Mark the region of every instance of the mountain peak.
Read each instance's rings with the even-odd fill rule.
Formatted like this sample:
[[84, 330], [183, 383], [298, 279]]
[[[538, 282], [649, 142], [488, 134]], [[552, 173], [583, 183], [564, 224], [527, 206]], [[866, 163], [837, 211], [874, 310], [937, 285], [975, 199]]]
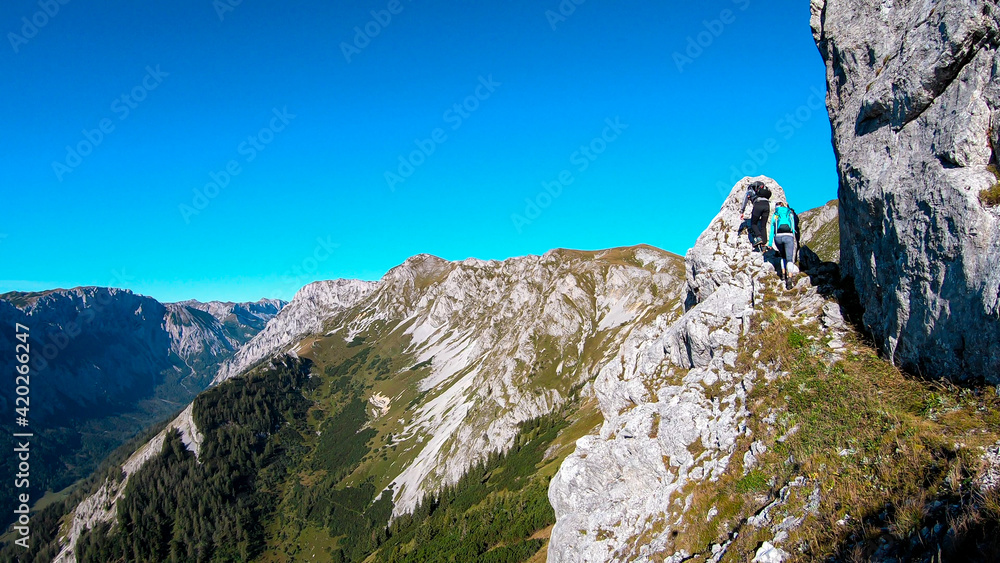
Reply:
[[[745, 433], [749, 395], [760, 374], [738, 368], [738, 359], [761, 345], [745, 340], [758, 305], [777, 282], [773, 256], [753, 252], [747, 234], [741, 231], [740, 206], [749, 183], [762, 180], [771, 190], [773, 203], [785, 198], [783, 189], [772, 178], [745, 178], [732, 187], [719, 212], [686, 255], [686, 310], [681, 317], [633, 331], [614, 359], [604, 365], [593, 384], [605, 419], [599, 435], [588, 436], [578, 441], [576, 451], [563, 463], [552, 483], [549, 496], [557, 515], [547, 560], [554, 563], [588, 561], [629, 560], [657, 553], [676, 553], [672, 561], [686, 559], [690, 554], [672, 549], [674, 537], [686, 527], [684, 494], [705, 482], [716, 482], [726, 472], [741, 436]], [[822, 318], [826, 302], [804, 276], [795, 284], [800, 314]]]

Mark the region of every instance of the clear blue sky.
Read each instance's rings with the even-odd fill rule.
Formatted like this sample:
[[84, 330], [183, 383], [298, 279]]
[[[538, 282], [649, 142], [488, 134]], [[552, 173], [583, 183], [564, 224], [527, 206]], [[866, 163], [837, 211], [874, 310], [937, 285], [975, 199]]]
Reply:
[[[736, 173], [755, 154], [764, 164], [746, 171], [772, 175], [786, 188], [793, 206], [804, 211], [836, 197], [836, 177], [828, 118], [815, 93], [825, 89], [824, 68], [810, 35], [808, 1], [716, 0], [699, 3], [587, 0], [578, 6], [557, 0], [474, 2], [406, 0], [318, 1], [222, 0], [160, 2], [53, 0], [46, 15], [37, 0], [6, 0], [0, 7], [0, 74], [5, 78], [0, 159], [0, 292], [91, 285], [119, 285], [162, 300], [290, 298], [299, 287], [315, 279], [350, 278], [376, 279], [409, 256], [426, 252], [450, 259], [500, 259], [562, 247], [592, 249], [647, 243], [683, 254], [717, 211]], [[226, 187], [208, 185], [229, 167]], [[547, 199], [544, 182], [559, 195]], [[573, 182], [555, 189], [560, 176]], [[526, 198], [546, 206], [529, 209]]]

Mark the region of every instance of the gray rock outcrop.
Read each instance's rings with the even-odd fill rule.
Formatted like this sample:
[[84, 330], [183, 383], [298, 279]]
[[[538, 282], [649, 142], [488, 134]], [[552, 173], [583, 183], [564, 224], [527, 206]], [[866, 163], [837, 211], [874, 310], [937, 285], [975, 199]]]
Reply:
[[812, 0], [813, 33], [827, 66], [828, 100], [840, 181], [841, 268], [845, 277], [852, 278], [865, 311], [864, 323], [887, 355], [908, 370], [935, 377], [1000, 381], [1000, 228], [1000, 207], [985, 205], [978, 194], [998, 181], [987, 165], [997, 163], [996, 148], [1000, 142], [1000, 53], [998, 49], [998, 9], [995, 1], [949, 0], [934, 2], [863, 0]]
[[302, 288], [288, 305], [283, 308], [267, 325], [229, 359], [220, 366], [213, 383], [221, 382], [243, 372], [276, 353], [287, 350], [303, 336], [319, 332], [327, 320], [359, 302], [373, 291], [376, 283], [356, 280], [332, 280], [312, 283]]
[[[772, 201], [785, 197], [782, 189], [770, 178], [744, 178], [734, 188], [719, 213], [686, 256], [687, 311], [677, 320], [666, 316], [634, 329], [614, 358], [603, 366], [593, 385], [605, 420], [598, 434], [579, 439], [575, 453], [564, 462], [550, 486], [549, 497], [557, 516], [548, 553], [549, 562], [651, 561], [653, 555], [672, 554], [666, 561], [685, 561], [691, 554], [673, 550], [672, 531], [684, 529], [693, 487], [717, 481], [727, 469], [741, 436], [747, 434], [747, 396], [754, 384], [756, 373], [741, 373], [737, 366], [740, 338], [747, 330], [766, 277], [775, 277], [774, 267], [760, 254], [752, 253], [747, 235], [739, 233], [739, 207], [747, 185], [755, 179], [766, 182], [774, 195]], [[810, 289], [802, 303], [818, 311], [824, 302]]]

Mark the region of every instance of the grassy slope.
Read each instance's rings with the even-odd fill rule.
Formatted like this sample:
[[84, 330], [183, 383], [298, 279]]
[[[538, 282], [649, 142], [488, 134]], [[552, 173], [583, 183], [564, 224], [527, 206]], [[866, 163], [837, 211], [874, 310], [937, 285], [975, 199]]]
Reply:
[[[835, 216], [833, 220], [824, 224], [809, 236], [802, 239], [802, 244], [809, 247], [823, 262], [839, 262], [840, 246], [840, 239], [839, 222]], [[804, 225], [817, 216], [823, 208], [818, 208], [801, 213], [800, 218]], [[835, 206], [839, 203], [835, 200], [826, 204]]]
[[[829, 338], [814, 319], [785, 317], [795, 297], [773, 286], [765, 291], [766, 301], [742, 343], [741, 368], [753, 371], [763, 362], [784, 373], [770, 383], [761, 377], [751, 396], [749, 425], [754, 437], [743, 439], [725, 477], [716, 485], [697, 488], [690, 515], [707, 514], [714, 508], [718, 513], [713, 519], [689, 518], [688, 529], [677, 538], [676, 547], [695, 553], [710, 553], [711, 545], [728, 541], [731, 529], [740, 532], [722, 561], [749, 561], [761, 543], [775, 537], [771, 527], [787, 516], [806, 516], [803, 524], [792, 532], [787, 545], [799, 547], [792, 560], [865, 561], [897, 556], [902, 560], [930, 560], [939, 550], [945, 560], [995, 560], [1000, 498], [996, 493], [980, 494], [974, 485], [982, 470], [982, 448], [1000, 441], [1000, 399], [995, 388], [969, 389], [912, 378], [878, 357], [874, 348], [855, 332], [849, 332], [842, 360], [825, 361]], [[745, 522], [775, 499], [780, 489], [798, 477], [804, 477], [803, 486], [790, 488], [787, 505], [775, 511], [768, 526], [758, 528]], [[742, 455], [756, 439], [768, 446], [754, 471], [744, 472]], [[821, 497], [817, 512], [804, 509], [817, 486]], [[774, 426], [763, 420], [773, 413]], [[761, 352], [755, 359], [750, 354], [758, 348]]]
[[1000, 172], [996, 165], [990, 164], [989, 169], [997, 179], [997, 182], [989, 188], [982, 190], [979, 195], [981, 202], [986, 206], [990, 207], [1000, 205]]

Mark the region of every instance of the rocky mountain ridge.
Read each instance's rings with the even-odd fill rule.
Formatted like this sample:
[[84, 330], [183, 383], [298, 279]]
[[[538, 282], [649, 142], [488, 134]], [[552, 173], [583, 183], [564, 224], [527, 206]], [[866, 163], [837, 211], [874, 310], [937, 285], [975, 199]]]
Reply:
[[[285, 353], [313, 360], [316, 372], [337, 367], [326, 360], [332, 349], [372, 349], [372, 366], [393, 356], [392, 367], [375, 378], [368, 393], [368, 424], [391, 461], [389, 471], [374, 461], [364, 461], [349, 482], [367, 478], [393, 493], [393, 513], [397, 516], [413, 511], [426, 495], [454, 483], [490, 452], [509, 449], [521, 423], [558, 410], [574, 392], [601, 400], [601, 413], [575, 418], [579, 435], [588, 434], [604, 418], [603, 431], [583, 439], [553, 482], [550, 496], [560, 518], [551, 538], [550, 558], [568, 560], [624, 553], [571, 545], [582, 527], [572, 514], [617, 514], [625, 534], [643, 533], [645, 512], [675, 502], [671, 495], [698, 480], [724, 472], [737, 439], [745, 435], [745, 391], [734, 391], [733, 397], [695, 400], [697, 390], [705, 385], [742, 388], [742, 378], [736, 374], [737, 344], [761, 295], [761, 279], [774, 273], [761, 254], [750, 259], [745, 235], [739, 233], [736, 207], [749, 178], [735, 187], [723, 210], [684, 260], [648, 246], [586, 253], [562, 250], [500, 262], [473, 260], [451, 263], [429, 255], [414, 256], [376, 282], [333, 281], [310, 284], [219, 373], [218, 384]], [[115, 502], [126, 493], [130, 476], [155, 454], [172, 428], [177, 428], [188, 447], [197, 453], [201, 437], [189, 410], [126, 461], [121, 481], [107, 481], [77, 508], [65, 533], [60, 561], [74, 560], [73, 545], [90, 527], [115, 520]], [[679, 474], [667, 463], [661, 472], [651, 472], [642, 457], [627, 469], [600, 466], [589, 476], [605, 480], [588, 486], [582, 481], [603, 456], [620, 459], [623, 453], [601, 444], [618, 439], [631, 448], [656, 414], [670, 453], [682, 468]], [[681, 460], [682, 445], [694, 435], [710, 446], [696, 459]], [[654, 379], [679, 380], [673, 391], [659, 393], [659, 406], [638, 406], [656, 396]], [[677, 364], [648, 380], [642, 372], [656, 361]], [[574, 444], [566, 439], [550, 453], [559, 459], [571, 453]], [[620, 476], [621, 498], [605, 490], [610, 475]], [[630, 507], [625, 497], [646, 499], [647, 509]], [[773, 180], [762, 178], [780, 198], [783, 191]], [[650, 553], [668, 546], [653, 541], [645, 549]], [[820, 210], [813, 214], [831, 221], [836, 214]], [[636, 482], [648, 486], [643, 495], [634, 495]], [[604, 535], [612, 529], [605, 523], [598, 526]], [[814, 297], [808, 307], [825, 307]]]
[[[752, 253], [746, 235], [740, 235], [739, 208], [749, 177], [735, 186], [719, 213], [686, 256], [686, 308], [682, 318], [633, 330], [617, 357], [602, 368], [593, 385], [604, 420], [598, 433], [581, 438], [550, 484], [549, 497], [557, 517], [546, 556], [549, 562], [680, 561], [903, 561], [986, 560], [996, 556], [996, 515], [987, 508], [1000, 495], [991, 476], [999, 431], [995, 417], [999, 407], [994, 390], [955, 389], [939, 395], [941, 387], [909, 377], [875, 356], [848, 317], [857, 317], [851, 286], [842, 284], [836, 265], [817, 258], [810, 246], [825, 246], [837, 232], [826, 223], [805, 228], [802, 251], [807, 269], [789, 292], [777, 280], [773, 254]], [[806, 221], [837, 221], [833, 205], [803, 213]], [[780, 195], [782, 189], [768, 178], [759, 178]], [[937, 403], [944, 400], [951, 415], [942, 415]]]
[[[225, 338], [218, 341], [222, 348], [217, 350], [215, 354], [221, 354], [223, 350], [230, 353], [237, 352], [251, 339], [264, 329], [269, 322], [288, 304], [284, 301], [275, 299], [263, 299], [256, 302], [249, 303], [215, 302], [202, 303], [193, 300], [167, 305], [168, 309], [173, 313], [187, 317], [188, 323], [170, 323], [177, 327], [193, 324], [193, 317], [196, 311], [207, 313], [220, 324]], [[182, 349], [193, 345], [197, 349], [197, 338], [192, 342], [175, 346]], [[182, 339], [175, 336], [175, 340]]]
[[217, 383], [241, 373], [272, 355], [286, 349], [297, 342], [303, 336], [320, 331], [325, 320], [355, 304], [373, 290], [374, 283], [355, 280], [318, 281], [306, 286], [298, 292], [281, 314], [276, 314], [277, 322], [265, 326], [248, 342], [238, 350], [232, 358], [223, 363], [213, 381]]
[[[591, 379], [593, 373], [611, 357], [635, 325], [681, 314], [681, 259], [649, 246], [596, 252], [558, 251], [500, 262], [473, 260], [449, 262], [427, 255], [414, 256], [376, 283], [341, 281], [310, 284], [218, 373], [219, 384], [270, 358], [289, 352], [333, 369], [324, 359], [330, 350], [353, 346], [374, 350], [376, 361], [386, 353], [403, 369], [375, 377], [370, 395], [369, 426], [388, 441], [397, 460], [389, 471], [363, 463], [358, 472], [366, 472], [380, 486], [393, 489], [394, 514], [410, 513], [427, 494], [458, 481], [473, 464], [484, 460], [492, 452], [510, 449], [521, 423], [556, 410]], [[100, 522], [114, 520], [114, 501], [127, 489], [129, 477], [162, 442], [163, 433], [130, 458], [122, 481], [106, 482], [76, 509], [66, 532], [60, 561], [73, 560], [72, 546], [83, 531]], [[199, 430], [183, 416], [166, 427], [182, 428], [185, 440], [194, 450]]]
[[[164, 370], [187, 371], [181, 378], [194, 376], [195, 372], [210, 369], [231, 355], [282, 309], [284, 302], [269, 299], [250, 304], [188, 302], [175, 304], [163, 304], [151, 298], [114, 288], [83, 287], [37, 293], [10, 293], [0, 296], [0, 317], [9, 324], [20, 323], [32, 327], [36, 353], [32, 355], [34, 371], [46, 377], [51, 384], [37, 388], [39, 408], [34, 411], [34, 419], [41, 422], [57, 410], [63, 415], [81, 408], [89, 409], [103, 401], [115, 402], [118, 397], [142, 386], [150, 388]], [[112, 368], [125, 365], [129, 376], [119, 377]], [[94, 354], [105, 354], [105, 359], [96, 358]], [[204, 381], [196, 387], [204, 388]]]
[[[609, 362], [598, 375], [594, 385], [605, 421], [598, 435], [582, 438], [551, 484], [550, 500], [558, 515], [547, 558], [553, 562], [647, 560], [656, 553], [674, 553], [667, 561], [683, 561], [695, 555], [674, 547], [674, 539], [690, 515], [692, 487], [718, 481], [730, 465], [741, 437], [748, 436], [748, 396], [758, 378], [776, 377], [774, 373], [744, 372], [736, 366], [740, 355], [750, 351], [741, 338], [749, 332], [751, 319], [762, 302], [766, 279], [776, 277], [773, 265], [761, 253], [752, 253], [748, 238], [740, 232], [739, 205], [750, 181], [764, 181], [778, 200], [784, 197], [782, 188], [769, 178], [745, 179], [736, 185], [717, 216], [686, 256], [687, 309], [681, 318], [633, 331], [615, 361]], [[835, 306], [831, 310], [803, 276], [796, 285], [805, 293], [797, 312], [823, 319], [835, 329], [843, 322]], [[708, 554], [719, 560], [727, 548]]]

